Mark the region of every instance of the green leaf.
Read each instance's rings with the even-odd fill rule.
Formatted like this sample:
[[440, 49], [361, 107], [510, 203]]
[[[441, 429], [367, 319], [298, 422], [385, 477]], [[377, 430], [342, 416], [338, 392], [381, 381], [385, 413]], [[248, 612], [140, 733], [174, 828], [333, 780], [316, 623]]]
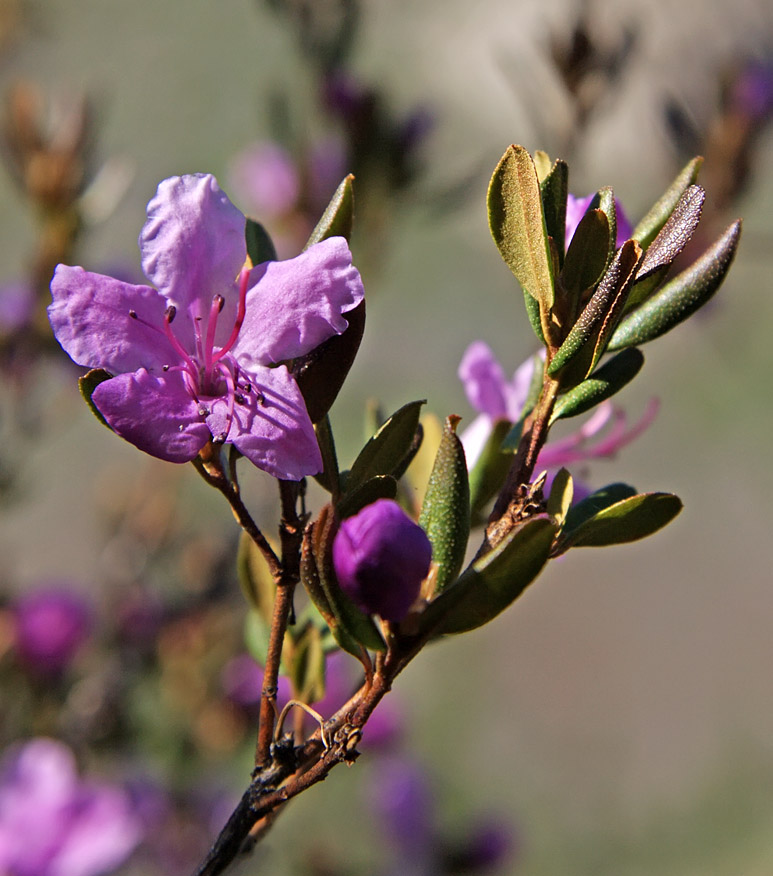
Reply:
[[610, 234], [609, 217], [600, 209], [591, 209], [586, 212], [580, 221], [570, 243], [565, 259], [561, 277], [567, 300], [567, 312], [572, 320], [576, 317], [581, 296], [599, 282], [607, 266]]
[[307, 624], [303, 629], [296, 643], [297, 647], [293, 649], [289, 674], [295, 695], [302, 701], [306, 703], [317, 702], [323, 698], [325, 693], [325, 652], [323, 646], [321, 633], [317, 627], [312, 624]]
[[341, 182], [306, 244], [304, 250], [317, 243], [334, 236], [342, 236], [349, 242], [352, 231], [354, 210], [353, 175], [349, 174]]
[[606, 546], [631, 542], [649, 536], [666, 525], [681, 511], [683, 506], [681, 500], [673, 494], [656, 492], [636, 495], [624, 499], [605, 508], [578, 526], [570, 533], [562, 537], [560, 547], [563, 552], [567, 547]]
[[[568, 190], [568, 167], [565, 161], [558, 159], [553, 165], [551, 169], [548, 163], [548, 172], [543, 175], [537, 167], [540, 183], [540, 190], [545, 220], [546, 233], [554, 240], [558, 257], [559, 267], [563, 264], [565, 247], [566, 213]], [[537, 157], [539, 153], [535, 153], [535, 165]]]
[[251, 610], [246, 614], [244, 628], [244, 639], [246, 648], [255, 661], [261, 665], [265, 666], [267, 656], [270, 632], [270, 628], [258, 612]]
[[103, 369], [92, 369], [78, 379], [78, 385], [80, 393], [94, 415], [104, 426], [113, 431], [102, 414], [93, 402], [92, 397], [93, 393], [99, 384], [114, 377], [109, 372]]
[[258, 613], [268, 625], [271, 621], [275, 596], [276, 584], [264, 556], [252, 540], [246, 533], [242, 532], [240, 536], [236, 560], [237, 575], [241, 589], [250, 607]]
[[677, 203], [672, 213], [652, 243], [647, 249], [637, 273], [637, 279], [643, 279], [654, 272], [670, 264], [687, 244], [699, 222], [706, 192], [699, 186], [693, 185], [686, 190]]
[[607, 348], [611, 351], [648, 342], [664, 334], [689, 317], [709, 300], [722, 284], [736, 252], [741, 232], [741, 221], [737, 220], [714, 244], [688, 268], [667, 283], [638, 308], [625, 317], [615, 331]]
[[584, 413], [614, 395], [635, 377], [644, 363], [644, 356], [637, 348], [628, 348], [608, 361], [588, 378], [562, 396], [558, 398], [551, 415], [550, 424], [559, 419], [573, 417]]
[[690, 185], [694, 185], [703, 162], [703, 157], [695, 157], [687, 164], [666, 191], [635, 228], [632, 236], [645, 250], [653, 241], [673, 211], [680, 198]]
[[303, 395], [309, 416], [314, 424], [320, 422], [331, 408], [347, 376], [357, 354], [364, 331], [366, 312], [365, 300], [344, 315], [349, 325], [341, 334], [332, 336], [307, 354], [290, 362], [290, 369], [298, 384]]
[[346, 494], [336, 506], [336, 510], [340, 518], [344, 519], [357, 513], [363, 508], [381, 498], [395, 499], [398, 487], [397, 479], [390, 475], [378, 475], [364, 482]]
[[388, 419], [366, 444], [357, 457], [345, 479], [345, 492], [348, 494], [367, 480], [379, 475], [393, 475], [400, 468], [405, 458], [414, 448], [415, 437], [419, 422], [420, 408], [426, 401], [420, 400], [404, 405]]
[[546, 343], [541, 321], [540, 304], [525, 291], [523, 293], [525, 309], [531, 326], [537, 339], [543, 344]]
[[591, 203], [590, 207], [602, 210], [608, 219], [609, 227], [609, 235], [607, 243], [607, 265], [610, 264], [617, 249], [617, 219], [616, 215], [617, 209], [612, 187], [607, 186], [600, 189]]
[[604, 509], [620, 501], [636, 495], [636, 489], [630, 485], [618, 482], [605, 486], [571, 507], [566, 517], [563, 530], [561, 534], [560, 541], [571, 536], [571, 533]]
[[545, 516], [530, 520], [508, 534], [496, 548], [476, 561], [450, 586], [426, 607], [421, 619], [423, 630], [434, 628], [438, 634], [460, 633], [477, 628], [487, 623], [507, 608], [537, 576], [547, 561], [556, 530], [555, 525]]
[[573, 478], [566, 468], [561, 468], [554, 476], [550, 494], [547, 501], [547, 513], [557, 527], [561, 527], [565, 520], [573, 499]]
[[432, 573], [435, 593], [440, 592], [458, 575], [464, 559], [470, 530], [470, 493], [465, 455], [461, 442], [455, 433], [460, 417], [451, 416], [447, 418], [427, 488], [418, 522], [425, 531], [432, 545]]
[[245, 233], [247, 253], [254, 267], [269, 261], [277, 261], [277, 254], [274, 245], [268, 233], [262, 224], [247, 217], [246, 224]]
[[315, 431], [323, 462], [323, 471], [314, 478], [325, 489], [332, 494], [333, 502], [337, 501], [340, 489], [340, 478], [338, 462], [334, 438], [329, 418], [326, 414], [315, 426]]
[[622, 313], [627, 295], [631, 288], [636, 269], [641, 257], [641, 249], [635, 241], [629, 239], [616, 253], [606, 273], [551, 362], [547, 372], [554, 377], [560, 374], [562, 385], [570, 387], [576, 385], [588, 376], [602, 355], [610, 336]]
[[505, 153], [494, 172], [488, 189], [488, 208], [491, 233], [504, 260], [518, 280], [524, 291], [539, 303], [544, 321], [553, 304], [553, 286], [549, 251], [538, 178], [534, 164], [527, 150], [520, 146], [512, 145]]
[[512, 451], [502, 451], [502, 444], [505, 437], [509, 435], [513, 425], [509, 420], [502, 419], [496, 421], [480, 454], [469, 474], [470, 504], [472, 516], [477, 517], [488, 502], [496, 495], [503, 485], [508, 472], [513, 462]]

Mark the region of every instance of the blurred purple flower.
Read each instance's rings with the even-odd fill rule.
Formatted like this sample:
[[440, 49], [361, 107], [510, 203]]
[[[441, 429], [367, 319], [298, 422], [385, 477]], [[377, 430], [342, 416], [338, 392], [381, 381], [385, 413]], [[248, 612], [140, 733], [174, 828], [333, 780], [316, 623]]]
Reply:
[[0, 873], [9, 876], [93, 876], [111, 871], [121, 865], [142, 839], [141, 823], [132, 810], [127, 795], [117, 787], [78, 779], [74, 755], [64, 744], [51, 739], [37, 738], [28, 742], [6, 757], [0, 769]]
[[345, 593], [366, 612], [376, 614], [387, 620], [399, 621], [406, 615], [419, 594], [421, 583], [428, 573], [433, 549], [425, 533], [392, 499], [380, 499], [364, 508], [355, 515], [342, 521], [333, 543], [333, 563], [338, 580]]
[[[243, 708], [250, 710], [259, 705], [260, 701], [264, 675], [264, 669], [248, 654], [243, 654], [231, 659], [224, 668], [221, 675], [221, 685], [224, 692], [231, 701]], [[292, 698], [290, 682], [286, 677], [280, 676], [278, 683], [277, 704], [280, 709]]]
[[42, 587], [21, 595], [13, 605], [16, 650], [21, 661], [37, 675], [54, 676], [64, 673], [69, 667], [78, 650], [91, 633], [93, 622], [92, 608], [88, 601], [67, 584]]
[[98, 385], [91, 399], [115, 432], [152, 456], [178, 463], [193, 460], [209, 440], [231, 443], [254, 464], [275, 477], [292, 480], [321, 471], [322, 462], [315, 434], [299, 388], [286, 366], [275, 364], [306, 354], [348, 326], [344, 315], [363, 299], [362, 284], [345, 240], [337, 236], [317, 244], [295, 259], [246, 268], [245, 219], [210, 175], [198, 174], [164, 180], [148, 206], [148, 219], [139, 238], [145, 275], [158, 287], [137, 286], [75, 267], [58, 265], [52, 284], [53, 301], [48, 313], [58, 341], [76, 363], [118, 375]]
[[[565, 243], [567, 250], [579, 223], [588, 209], [597, 193], [593, 193], [583, 198], [578, 198], [569, 193], [566, 212], [566, 222]], [[627, 217], [619, 200], [615, 199], [617, 234], [615, 247], [619, 248], [632, 235], [633, 227]]]
[[730, 86], [729, 103], [732, 108], [758, 122], [764, 122], [773, 112], [773, 62], [769, 61], [752, 61], [747, 63], [734, 78]]
[[271, 220], [281, 217], [295, 209], [300, 195], [300, 180], [295, 163], [287, 150], [279, 144], [272, 141], [260, 141], [251, 145], [237, 155], [232, 164], [230, 176], [231, 184], [259, 219]]
[[0, 337], [11, 334], [18, 331], [29, 324], [35, 312], [35, 297], [34, 290], [28, 284], [16, 281], [0, 285]]
[[[467, 348], [460, 364], [458, 374], [471, 405], [480, 414], [460, 436], [470, 468], [475, 464], [496, 421], [503, 418], [515, 423], [522, 415], [535, 364], [533, 357], [524, 362], [516, 371], [511, 381], [507, 380], [503, 370], [490, 348], [485, 342], [475, 341]], [[652, 398], [640, 420], [629, 427], [625, 412], [608, 401], [601, 403], [579, 429], [565, 438], [545, 444], [539, 456], [537, 464], [540, 469], [554, 470], [577, 462], [614, 456], [616, 452], [634, 440], [647, 429], [657, 414], [658, 402]]]

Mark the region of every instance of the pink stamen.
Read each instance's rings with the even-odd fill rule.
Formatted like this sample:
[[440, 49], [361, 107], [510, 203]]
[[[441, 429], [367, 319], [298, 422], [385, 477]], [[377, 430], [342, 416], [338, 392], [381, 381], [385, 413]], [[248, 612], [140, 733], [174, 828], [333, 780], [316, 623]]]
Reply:
[[224, 302], [224, 298], [220, 295], [215, 295], [213, 299], [208, 320], [205, 347], [205, 357], [204, 366], [205, 380], [208, 380], [213, 362], [213, 349], [218, 317], [223, 308]]
[[174, 319], [176, 314], [176, 308], [171, 304], [165, 312], [164, 319], [164, 332], [167, 338], [175, 350], [182, 358], [193, 377], [197, 374], [197, 369], [195, 363], [171, 330], [171, 323]]
[[234, 408], [235, 404], [235, 386], [233, 376], [230, 370], [226, 365], [219, 363], [216, 368], [220, 373], [226, 384], [226, 394], [228, 402], [227, 426], [223, 438], [225, 441], [230, 431], [231, 425], [233, 421]]
[[213, 364], [218, 362], [228, 353], [235, 343], [237, 339], [245, 317], [246, 309], [246, 298], [247, 286], [249, 279], [249, 269], [245, 268], [240, 272], [239, 283], [239, 301], [236, 319], [233, 330], [226, 343], [218, 352], [212, 355], [211, 362]]

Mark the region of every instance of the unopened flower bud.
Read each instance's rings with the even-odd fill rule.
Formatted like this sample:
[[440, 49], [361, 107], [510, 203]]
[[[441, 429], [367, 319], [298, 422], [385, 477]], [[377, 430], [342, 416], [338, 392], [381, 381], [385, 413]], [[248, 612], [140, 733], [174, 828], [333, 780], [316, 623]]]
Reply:
[[424, 531], [393, 500], [380, 499], [342, 522], [333, 544], [333, 563], [340, 586], [349, 597], [366, 612], [379, 615], [386, 620], [399, 621], [405, 616], [419, 594], [421, 583], [428, 573], [432, 555], [431, 545]]

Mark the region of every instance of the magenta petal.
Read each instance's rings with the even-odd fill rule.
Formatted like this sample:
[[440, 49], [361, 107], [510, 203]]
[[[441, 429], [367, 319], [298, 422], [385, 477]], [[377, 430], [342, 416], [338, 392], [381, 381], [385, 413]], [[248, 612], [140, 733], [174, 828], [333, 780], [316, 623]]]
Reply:
[[474, 409], [494, 419], [508, 417], [508, 408], [506, 398], [506, 379], [502, 368], [488, 345], [481, 341], [471, 343], [464, 354], [458, 369], [458, 375], [462, 383], [469, 402]]
[[58, 265], [51, 286], [53, 301], [47, 312], [55, 335], [64, 349], [77, 364], [92, 368], [103, 368], [113, 373], [137, 370], [142, 367], [152, 371], [180, 360], [162, 330], [166, 301], [153, 289], [146, 286], [135, 286], [104, 275], [88, 272], [79, 267]]
[[251, 273], [245, 321], [232, 353], [238, 360], [249, 365], [267, 365], [304, 355], [335, 334], [341, 334], [349, 324], [342, 314], [352, 309], [362, 301], [364, 293], [359, 273], [352, 265], [350, 252], [344, 237], [334, 237], [316, 244], [297, 257], [286, 261], [266, 263], [255, 268]]
[[190, 394], [182, 372], [178, 370], [172, 370], [160, 376], [153, 375], [143, 368], [133, 373], [122, 374], [100, 384], [93, 393], [92, 400], [116, 433], [150, 455], [172, 462], [183, 463], [193, 459], [210, 438], [210, 432], [199, 411], [199, 405]]
[[194, 317], [206, 317], [215, 294], [224, 294], [233, 287], [234, 281], [246, 258], [245, 217], [231, 202], [211, 175], [197, 174], [167, 179], [160, 183], [156, 195], [148, 204], [148, 218], [139, 238], [144, 274], [170, 302]]
[[[286, 480], [298, 480], [307, 475], [316, 474], [322, 470], [322, 461], [314, 430], [297, 384], [284, 366], [268, 369], [259, 366], [241, 377], [250, 381], [250, 392], [241, 393], [242, 402], [235, 403], [227, 440], [255, 465], [275, 477]], [[207, 401], [212, 411], [207, 421], [213, 435], [219, 435], [228, 428], [228, 404], [226, 398]]]

